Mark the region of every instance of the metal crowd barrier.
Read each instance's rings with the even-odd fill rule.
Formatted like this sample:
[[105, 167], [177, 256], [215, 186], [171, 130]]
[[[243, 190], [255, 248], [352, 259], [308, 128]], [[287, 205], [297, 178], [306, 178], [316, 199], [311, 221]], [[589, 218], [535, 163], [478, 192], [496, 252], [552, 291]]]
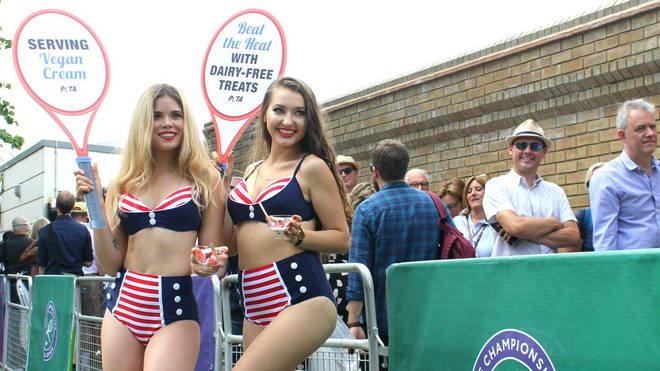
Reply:
[[[10, 274], [2, 276], [3, 302], [4, 313], [3, 336], [2, 366], [4, 370], [25, 370], [27, 364], [27, 360], [29, 347], [29, 327], [31, 311], [32, 287], [32, 277], [18, 274]], [[11, 284], [19, 285], [23, 284], [26, 291], [21, 289], [17, 289], [18, 294], [17, 298], [18, 302], [11, 302]]]
[[76, 369], [82, 371], [102, 371], [101, 342], [100, 334], [105, 306], [100, 305], [100, 312], [98, 316], [85, 314], [82, 313], [82, 307], [81, 288], [85, 283], [99, 285], [106, 282], [114, 282], [114, 277], [90, 276], [85, 277], [77, 277], [75, 283], [76, 290], [74, 312], [75, 310], [75, 351], [74, 355], [77, 367]]
[[[0, 285], [1, 305], [4, 313], [0, 336], [2, 337], [2, 354], [0, 358], [0, 365], [2, 370], [17, 371], [26, 369], [29, 350], [29, 327], [31, 314], [32, 288], [32, 277], [18, 274], [10, 274], [8, 275], [0, 275]], [[74, 310], [75, 316], [76, 342], [74, 355], [78, 370], [93, 371], [102, 371], [100, 339], [100, 332], [102, 317], [85, 315], [81, 314], [81, 283], [92, 283], [113, 282], [113, 277], [77, 277]], [[17, 290], [19, 303], [11, 303], [11, 283], [23, 282], [27, 291]]]
[[[351, 263], [338, 263], [336, 264], [323, 264], [326, 273], [335, 273], [352, 272], [359, 273], [363, 282], [365, 300], [364, 304], [367, 330], [367, 339], [338, 338], [330, 338], [311, 356], [298, 368], [311, 371], [330, 370], [364, 370], [375, 371], [379, 370], [379, 356], [387, 358], [387, 349], [379, 338], [377, 329], [373, 280], [367, 267], [361, 264]], [[228, 275], [221, 281], [217, 276], [213, 276], [214, 298], [214, 307], [216, 322], [216, 326], [214, 335], [216, 339], [215, 360], [216, 370], [223, 369], [229, 371], [242, 353], [243, 336], [232, 334], [231, 325], [229, 291], [229, 285], [237, 283], [238, 275]], [[356, 349], [356, 353], [362, 351], [358, 357], [349, 356], [347, 348]]]

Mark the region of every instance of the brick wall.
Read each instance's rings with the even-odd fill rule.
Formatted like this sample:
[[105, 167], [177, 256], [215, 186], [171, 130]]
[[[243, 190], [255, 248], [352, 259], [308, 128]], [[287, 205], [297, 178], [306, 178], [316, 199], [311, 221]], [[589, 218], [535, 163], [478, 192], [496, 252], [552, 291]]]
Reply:
[[[625, 100], [641, 97], [660, 107], [660, 0], [624, 2], [499, 44], [323, 104], [330, 121], [329, 132], [337, 153], [351, 155], [364, 167], [369, 164], [372, 149], [380, 139], [393, 138], [402, 141], [411, 153], [411, 167], [425, 168], [431, 174], [432, 190], [438, 190], [442, 182], [455, 177], [466, 178], [475, 174], [489, 173], [491, 177], [506, 173], [512, 166], [504, 141], [517, 125], [528, 118], [533, 118], [543, 127], [554, 144], [539, 169], [540, 176], [563, 187], [574, 210], [587, 206], [588, 198], [583, 183], [586, 170], [592, 163], [612, 159], [623, 149], [614, 129], [617, 105]], [[252, 137], [249, 129], [235, 146], [237, 168], [244, 169]], [[207, 123], [207, 137], [214, 148], [212, 128]], [[370, 175], [363, 169], [360, 181], [366, 181]]]

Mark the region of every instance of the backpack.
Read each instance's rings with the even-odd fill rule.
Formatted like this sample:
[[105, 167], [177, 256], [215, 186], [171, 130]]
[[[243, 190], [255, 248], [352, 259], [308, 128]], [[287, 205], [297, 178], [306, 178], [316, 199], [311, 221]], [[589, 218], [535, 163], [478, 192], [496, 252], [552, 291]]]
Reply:
[[464, 237], [460, 231], [450, 224], [448, 222], [448, 217], [445, 211], [444, 205], [439, 197], [435, 194], [429, 191], [425, 191], [433, 200], [440, 218], [438, 222], [438, 226], [442, 233], [442, 242], [438, 244], [439, 248], [437, 258], [440, 259], [451, 259], [476, 258], [476, 251], [471, 242]]

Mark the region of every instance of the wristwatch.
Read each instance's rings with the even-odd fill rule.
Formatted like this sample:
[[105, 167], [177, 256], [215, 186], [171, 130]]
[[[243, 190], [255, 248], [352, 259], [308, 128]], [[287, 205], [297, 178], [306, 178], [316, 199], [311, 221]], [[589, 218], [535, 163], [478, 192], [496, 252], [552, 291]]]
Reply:
[[298, 241], [293, 245], [296, 246], [300, 245], [305, 237], [305, 234], [301, 227], [299, 234], [298, 234], [297, 238], [298, 236]]

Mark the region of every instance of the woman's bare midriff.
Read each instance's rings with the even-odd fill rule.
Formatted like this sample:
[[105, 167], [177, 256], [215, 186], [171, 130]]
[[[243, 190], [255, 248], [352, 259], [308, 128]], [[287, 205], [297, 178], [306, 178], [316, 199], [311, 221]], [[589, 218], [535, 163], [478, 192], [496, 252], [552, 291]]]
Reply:
[[[243, 270], [257, 268], [276, 262], [301, 252], [304, 250], [294, 246], [289, 240], [282, 240], [274, 239], [276, 233], [269, 230], [265, 223], [257, 221], [248, 221], [241, 223], [238, 227], [238, 236], [239, 268]], [[302, 230], [309, 231], [315, 229], [315, 220], [301, 222]]]
[[124, 268], [138, 272], [164, 276], [175, 276], [190, 275], [191, 270], [190, 265], [190, 255], [197, 238], [197, 231], [179, 232], [157, 227], [144, 229], [129, 237], [127, 251], [124, 263]]

